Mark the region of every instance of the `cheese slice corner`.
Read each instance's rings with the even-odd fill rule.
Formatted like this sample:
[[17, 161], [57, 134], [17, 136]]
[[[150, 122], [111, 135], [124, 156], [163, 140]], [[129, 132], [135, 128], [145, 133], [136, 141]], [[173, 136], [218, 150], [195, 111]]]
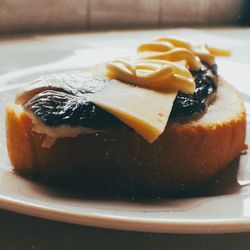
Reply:
[[163, 132], [166, 126], [172, 107], [175, 97], [176, 99], [177, 92], [165, 93], [153, 90], [130, 85], [117, 80], [111, 80], [110, 83], [101, 90], [92, 95], [90, 100], [98, 106], [115, 116], [127, 125], [133, 129], [140, 135], [150, 143], [153, 143]]

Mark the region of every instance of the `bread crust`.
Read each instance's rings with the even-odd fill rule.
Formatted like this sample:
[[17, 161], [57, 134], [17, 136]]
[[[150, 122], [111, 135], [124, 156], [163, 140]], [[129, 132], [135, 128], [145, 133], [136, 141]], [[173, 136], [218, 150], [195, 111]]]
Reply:
[[18, 112], [12, 105], [6, 108], [6, 119], [7, 143], [10, 160], [15, 170], [22, 174], [38, 177], [50, 182], [79, 183], [86, 188], [96, 188], [122, 190], [126, 192], [155, 190], [165, 193], [184, 189], [202, 184], [214, 177], [239, 155], [245, 146], [246, 124], [246, 116], [243, 102], [237, 91], [223, 80], [220, 80], [217, 97], [204, 116], [194, 121], [178, 122], [169, 122], [164, 132], [155, 143], [150, 144], [125, 125], [114, 129], [92, 134], [84, 134], [74, 138], [65, 138], [57, 139], [53, 146], [48, 149], [40, 146], [46, 136], [32, 131], [33, 124], [29, 117], [23, 112]]

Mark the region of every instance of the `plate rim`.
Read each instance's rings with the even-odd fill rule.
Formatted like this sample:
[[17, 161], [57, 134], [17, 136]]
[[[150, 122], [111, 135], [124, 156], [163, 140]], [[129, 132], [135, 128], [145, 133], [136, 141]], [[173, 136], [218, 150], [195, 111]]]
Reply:
[[62, 209], [54, 209], [27, 202], [24, 202], [11, 198], [6, 197], [0, 193], [0, 208], [6, 210], [34, 217], [66, 223], [70, 223], [78, 225], [109, 229], [154, 233], [176, 233], [181, 234], [185, 233], [194, 234], [216, 234], [227, 233], [250, 232], [250, 218], [232, 219], [171, 219], [167, 219], [157, 220], [149, 218], [132, 217], [132, 218], [120, 216], [89, 214], [73, 213], [73, 214], [68, 211], [62, 211]]

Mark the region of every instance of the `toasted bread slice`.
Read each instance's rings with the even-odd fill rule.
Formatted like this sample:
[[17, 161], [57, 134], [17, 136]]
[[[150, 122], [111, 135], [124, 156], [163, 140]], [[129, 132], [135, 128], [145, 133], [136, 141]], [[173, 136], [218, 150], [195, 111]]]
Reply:
[[10, 160], [15, 170], [23, 174], [38, 177], [48, 181], [68, 183], [72, 181], [80, 183], [88, 187], [119, 187], [140, 190], [149, 190], [153, 189], [166, 192], [180, 188], [196, 186], [206, 182], [215, 176], [237, 157], [245, 147], [246, 123], [246, 116], [243, 102], [237, 91], [223, 80], [220, 80], [216, 99], [209, 107], [207, 113], [197, 120], [178, 122], [169, 122], [164, 132], [156, 142], [150, 144], [139, 136], [131, 129], [125, 125], [114, 129], [91, 134], [83, 134], [74, 138], [58, 138], [51, 148], [45, 148], [41, 146], [45, 135], [32, 131], [32, 121], [23, 111], [19, 111], [10, 105], [6, 110], [7, 143]]

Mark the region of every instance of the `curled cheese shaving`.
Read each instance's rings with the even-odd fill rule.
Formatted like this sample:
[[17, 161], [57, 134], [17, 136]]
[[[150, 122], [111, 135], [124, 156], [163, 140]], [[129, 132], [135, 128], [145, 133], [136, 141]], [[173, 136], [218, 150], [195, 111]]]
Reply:
[[184, 40], [178, 38], [170, 37], [162, 37], [160, 38], [156, 38], [155, 41], [158, 42], [167, 42], [171, 43], [174, 47], [185, 48], [189, 50], [192, 50], [192, 45], [188, 42]]
[[[173, 60], [172, 58], [166, 57], [166, 54], [169, 54], [171, 50], [176, 50], [176, 48], [187, 50], [192, 57], [187, 53], [183, 53], [181, 49], [177, 54], [179, 58], [186, 61], [188, 67], [192, 70], [197, 70], [198, 66], [198, 61], [203, 61], [209, 64], [214, 64], [215, 60], [215, 56], [230, 56], [230, 51], [223, 49], [217, 48], [204, 44], [195, 46], [188, 42], [181, 39], [174, 38], [168, 37], [161, 37], [163, 38], [158, 38], [153, 41], [155, 42], [140, 45], [138, 49], [138, 53], [145, 58], [157, 58], [155, 59], [161, 58], [167, 60]], [[155, 53], [151, 56], [150, 53]]]
[[[129, 60], [115, 60], [108, 64], [107, 65], [107, 71], [109, 77], [121, 80], [138, 86], [147, 87], [162, 91], [179, 90], [188, 94], [193, 92], [195, 88], [195, 83], [191, 73], [189, 70], [198, 71], [201, 67], [201, 61], [208, 63], [210, 65], [214, 64], [215, 56], [230, 56], [230, 51], [213, 47], [204, 44], [195, 46], [188, 42], [180, 39], [168, 37], [162, 37], [154, 40], [153, 42], [141, 44], [138, 48], [138, 56]], [[181, 61], [184, 65], [180, 65]]]
[[149, 54], [145, 56], [144, 57], [144, 58], [153, 59], [159, 59], [173, 62], [180, 61], [185, 61], [187, 67], [191, 69], [192, 70], [199, 70], [201, 67], [200, 59], [196, 56], [195, 56], [193, 52], [184, 48], [175, 48], [166, 52], [156, 53]]
[[106, 65], [109, 77], [121, 80], [138, 86], [152, 88], [157, 90], [166, 91], [176, 91], [180, 90], [186, 93], [193, 93], [195, 87], [195, 83], [191, 73], [188, 69], [179, 63], [170, 62], [162, 60], [140, 59], [135, 59], [134, 61], [130, 60], [116, 60], [111, 62]]
[[231, 55], [231, 52], [229, 50], [225, 49], [217, 48], [207, 45], [205, 45], [207, 49], [212, 55], [217, 56], [223, 56], [227, 57]]

